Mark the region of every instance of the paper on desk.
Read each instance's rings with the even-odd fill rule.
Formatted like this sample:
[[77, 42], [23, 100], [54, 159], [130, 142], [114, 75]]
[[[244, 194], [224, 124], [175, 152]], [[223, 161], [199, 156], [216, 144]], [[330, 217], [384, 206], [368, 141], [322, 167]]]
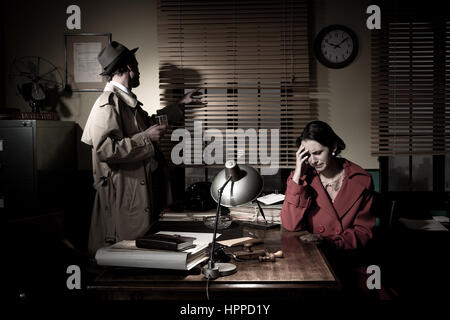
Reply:
[[432, 219], [428, 220], [418, 220], [402, 218], [399, 218], [399, 222], [400, 222], [406, 227], [409, 229], [414, 230], [435, 231], [448, 231], [448, 229], [444, 227], [441, 223], [437, 221]]
[[230, 239], [228, 240], [218, 241], [219, 244], [229, 247], [241, 244], [246, 241], [249, 240], [254, 239], [250, 237], [243, 237], [241, 238]]
[[450, 220], [450, 218], [446, 216], [433, 216], [433, 219], [441, 223], [444, 222], [444, 223], [447, 222], [447, 224]]
[[274, 204], [279, 202], [284, 201], [285, 195], [283, 194], [275, 194], [274, 193], [261, 197], [257, 198], [258, 201], [266, 205], [269, 205]]

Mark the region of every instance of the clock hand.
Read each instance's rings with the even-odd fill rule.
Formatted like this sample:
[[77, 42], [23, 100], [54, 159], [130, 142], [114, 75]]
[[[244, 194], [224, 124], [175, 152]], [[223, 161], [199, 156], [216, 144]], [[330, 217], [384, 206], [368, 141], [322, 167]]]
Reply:
[[335, 44], [330, 42], [327, 40], [325, 40], [326, 45], [327, 44], [335, 47], [336, 45]]
[[341, 44], [349, 39], [349, 37], [348, 37], [344, 39], [338, 44], [333, 46], [336, 48], [338, 48], [339, 46], [339, 49]]

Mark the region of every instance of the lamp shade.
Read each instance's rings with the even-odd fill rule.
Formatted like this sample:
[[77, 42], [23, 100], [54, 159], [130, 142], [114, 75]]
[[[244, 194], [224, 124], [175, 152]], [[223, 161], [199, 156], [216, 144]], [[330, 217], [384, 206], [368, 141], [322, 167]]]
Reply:
[[221, 205], [228, 207], [238, 206], [255, 200], [261, 192], [263, 188], [263, 180], [259, 172], [250, 166], [244, 165], [238, 165], [234, 160], [230, 160], [225, 163], [225, 168], [216, 175], [213, 181], [210, 189], [212, 198], [217, 202], [219, 201], [219, 189], [224, 185], [227, 180], [231, 177], [230, 181], [223, 190], [221, 201]]

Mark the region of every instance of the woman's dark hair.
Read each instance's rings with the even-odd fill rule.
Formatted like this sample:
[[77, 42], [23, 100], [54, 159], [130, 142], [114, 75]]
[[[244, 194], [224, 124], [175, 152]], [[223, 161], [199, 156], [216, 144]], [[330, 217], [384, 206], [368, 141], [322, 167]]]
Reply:
[[301, 135], [295, 140], [298, 148], [303, 140], [313, 140], [327, 147], [331, 150], [333, 150], [335, 144], [337, 148], [334, 155], [338, 155], [341, 151], [345, 149], [345, 144], [343, 140], [338, 136], [328, 124], [322, 121], [312, 121], [307, 124], [304, 129]]

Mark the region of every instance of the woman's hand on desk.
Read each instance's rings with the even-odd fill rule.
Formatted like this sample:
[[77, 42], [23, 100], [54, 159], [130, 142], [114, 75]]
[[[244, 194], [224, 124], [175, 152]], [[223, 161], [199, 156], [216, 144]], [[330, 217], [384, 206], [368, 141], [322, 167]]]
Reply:
[[307, 234], [300, 236], [299, 239], [304, 242], [307, 243], [319, 244], [319, 243], [323, 242], [324, 238], [320, 234], [316, 234], [308, 233]]

